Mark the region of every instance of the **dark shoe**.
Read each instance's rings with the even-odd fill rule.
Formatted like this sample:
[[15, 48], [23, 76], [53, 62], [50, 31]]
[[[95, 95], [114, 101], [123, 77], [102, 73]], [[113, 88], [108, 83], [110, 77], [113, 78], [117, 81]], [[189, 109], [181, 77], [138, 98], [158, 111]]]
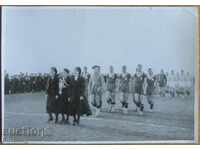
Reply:
[[76, 121], [73, 121], [73, 126], [75, 126], [76, 125]]
[[63, 118], [60, 122], [60, 124], [64, 124], [65, 122], [65, 120]]
[[90, 111], [85, 115], [88, 116], [92, 115], [92, 112]]
[[144, 107], [144, 106], [145, 105], [141, 104], [140, 111], [142, 111], [143, 113]]
[[64, 123], [65, 124], [70, 124], [69, 120], [65, 120]]
[[49, 118], [48, 121], [48, 122], [53, 121], [53, 118]]
[[109, 98], [107, 101], [108, 104], [111, 104], [112, 100]]
[[124, 106], [126, 108], [128, 108], [128, 103], [125, 103]]
[[113, 105], [117, 104], [115, 102], [111, 102], [112, 106]]
[[76, 121], [77, 125], [79, 125], [80, 121], [78, 120]]
[[125, 104], [126, 103], [122, 101], [120, 102], [122, 106], [122, 108], [123, 108]]
[[154, 108], [154, 104], [150, 104], [150, 109], [152, 110]]
[[58, 119], [56, 119], [55, 122], [56, 125], [58, 123]]

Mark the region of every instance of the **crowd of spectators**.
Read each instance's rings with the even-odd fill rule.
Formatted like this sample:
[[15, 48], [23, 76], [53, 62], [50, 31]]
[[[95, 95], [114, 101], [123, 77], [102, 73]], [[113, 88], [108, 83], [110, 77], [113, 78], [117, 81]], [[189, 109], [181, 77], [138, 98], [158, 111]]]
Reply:
[[48, 78], [48, 74], [44, 73], [45, 74], [37, 73], [33, 73], [27, 74], [29, 73], [23, 73], [12, 75], [10, 76], [7, 72], [5, 75], [5, 94], [23, 93], [32, 92], [37, 92], [44, 91], [46, 89], [46, 85]]

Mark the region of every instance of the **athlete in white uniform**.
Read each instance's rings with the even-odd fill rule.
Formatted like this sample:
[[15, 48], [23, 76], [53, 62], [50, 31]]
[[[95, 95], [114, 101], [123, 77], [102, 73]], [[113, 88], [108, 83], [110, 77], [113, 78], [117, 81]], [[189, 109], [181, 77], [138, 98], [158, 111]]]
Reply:
[[179, 85], [178, 83], [179, 86], [177, 90], [178, 95], [182, 95], [184, 97], [186, 94], [186, 76], [184, 70], [181, 70], [181, 74], [180, 74], [179, 78], [178, 82], [179, 80]]
[[108, 110], [109, 112], [113, 112], [114, 111], [114, 107], [116, 103], [115, 101], [116, 87], [116, 82], [117, 76], [114, 72], [114, 70], [113, 66], [110, 66], [109, 71], [109, 73], [106, 77], [106, 84], [107, 96]]
[[175, 70], [171, 70], [171, 72], [168, 76], [168, 78], [167, 83], [169, 92], [171, 97], [174, 97], [175, 95], [175, 85], [176, 77], [174, 71]]
[[88, 90], [88, 92], [90, 96], [90, 100], [92, 105], [90, 105], [92, 106], [90, 107], [95, 109], [95, 117], [97, 117], [99, 115], [101, 107], [102, 107], [102, 97], [104, 90], [105, 85], [103, 77], [100, 71], [100, 66], [99, 66], [96, 65], [91, 68], [95, 71], [94, 72], [91, 77], [89, 81]]
[[175, 88], [176, 90], [179, 89], [180, 85], [180, 75], [178, 71], [175, 76], [176, 76], [175, 79]]
[[193, 89], [194, 85], [194, 81], [192, 76], [191, 76], [189, 72], [187, 72], [186, 75], [186, 93], [187, 95], [191, 95], [191, 93]]

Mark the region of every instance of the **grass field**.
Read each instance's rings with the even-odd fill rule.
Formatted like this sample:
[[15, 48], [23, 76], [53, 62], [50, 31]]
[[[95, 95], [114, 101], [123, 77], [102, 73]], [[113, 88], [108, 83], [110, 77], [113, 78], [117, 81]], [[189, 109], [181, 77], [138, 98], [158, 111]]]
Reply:
[[[44, 97], [44, 93], [28, 93], [24, 94], [6, 95], [4, 105], [4, 129], [14, 129], [31, 128], [44, 129], [44, 134], [42, 135], [4, 134], [4, 142], [28, 142], [32, 141], [38, 142], [47, 141], [52, 142], [56, 141], [69, 142], [76, 142], [80, 143], [85, 141], [90, 142], [108, 142], [112, 141], [117, 142], [121, 141], [127, 143], [142, 141], [160, 141], [167, 140], [165, 141], [178, 140], [194, 140], [194, 98], [191, 97], [187, 98], [177, 98], [173, 99], [157, 97], [154, 98], [155, 104], [154, 112], [149, 112], [148, 105], [145, 100], [145, 111], [143, 116], [138, 115], [135, 111], [135, 107], [130, 98], [129, 113], [125, 115], [119, 112], [109, 113], [105, 111], [106, 107], [106, 103], [103, 104], [103, 108], [100, 116], [96, 118], [92, 117], [82, 117], [79, 127], [77, 126], [49, 123], [47, 122], [48, 118], [47, 114], [45, 112], [46, 102]], [[118, 110], [120, 107], [120, 103], [118, 99], [117, 104]]]

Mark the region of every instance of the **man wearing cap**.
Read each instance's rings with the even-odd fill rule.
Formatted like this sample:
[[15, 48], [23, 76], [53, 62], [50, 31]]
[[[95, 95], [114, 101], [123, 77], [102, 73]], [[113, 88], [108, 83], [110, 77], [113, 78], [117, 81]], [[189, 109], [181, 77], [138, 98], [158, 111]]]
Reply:
[[100, 66], [96, 65], [91, 68], [94, 70], [94, 71], [89, 81], [88, 91], [91, 98], [91, 103], [94, 107], [96, 111], [95, 114], [95, 116], [98, 116], [100, 112], [100, 109], [102, 105], [102, 95], [105, 83], [104, 82], [103, 76], [101, 75], [100, 70]]

